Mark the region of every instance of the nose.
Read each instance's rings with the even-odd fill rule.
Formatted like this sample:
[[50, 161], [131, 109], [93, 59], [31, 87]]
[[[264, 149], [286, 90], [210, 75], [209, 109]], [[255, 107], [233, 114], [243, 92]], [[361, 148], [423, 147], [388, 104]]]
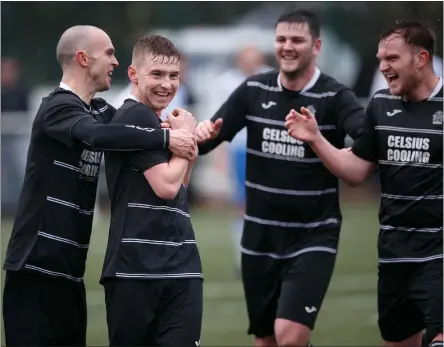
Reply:
[[163, 78], [160, 85], [162, 89], [166, 90], [170, 90], [172, 87], [172, 85], [169, 79], [167, 78], [164, 79]]
[[119, 65], [118, 61], [117, 61], [116, 57], [114, 57], [112, 63], [113, 67], [117, 68]]
[[389, 65], [385, 60], [381, 60], [379, 66], [380, 71], [383, 72], [387, 71], [389, 69]]
[[292, 48], [290, 40], [285, 40], [284, 44], [283, 45], [283, 50], [286, 51], [292, 50]]

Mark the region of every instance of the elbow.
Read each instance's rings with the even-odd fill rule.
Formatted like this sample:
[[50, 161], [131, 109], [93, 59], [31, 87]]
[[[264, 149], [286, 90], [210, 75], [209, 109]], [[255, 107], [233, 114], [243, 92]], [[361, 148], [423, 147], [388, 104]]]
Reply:
[[88, 145], [93, 148], [103, 148], [103, 141], [101, 141], [99, 140], [101, 139], [96, 136], [89, 136], [84, 142]]
[[160, 198], [164, 200], [174, 200], [177, 195], [180, 188], [181, 187], [173, 184], [164, 184], [158, 187], [153, 187], [154, 193]]
[[344, 181], [348, 186], [353, 188], [359, 186], [362, 182], [356, 180], [352, 180], [348, 179], [349, 180], [344, 180]]
[[342, 180], [347, 184], [347, 185], [354, 188], [360, 185], [365, 181], [366, 177], [361, 175], [357, 176], [351, 177], [348, 177]]

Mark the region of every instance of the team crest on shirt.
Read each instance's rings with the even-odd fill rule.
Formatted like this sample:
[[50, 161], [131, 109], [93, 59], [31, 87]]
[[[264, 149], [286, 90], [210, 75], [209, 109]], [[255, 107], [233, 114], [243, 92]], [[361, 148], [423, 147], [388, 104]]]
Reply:
[[439, 110], [434, 114], [433, 115], [432, 123], [435, 125], [442, 125], [443, 123], [443, 111]]
[[314, 116], [316, 114], [316, 110], [314, 106], [312, 105], [310, 105], [306, 107]]

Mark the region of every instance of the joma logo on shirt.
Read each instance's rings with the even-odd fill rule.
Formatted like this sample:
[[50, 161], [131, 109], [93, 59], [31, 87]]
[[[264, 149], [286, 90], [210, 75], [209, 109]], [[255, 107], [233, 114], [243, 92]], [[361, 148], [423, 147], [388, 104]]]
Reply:
[[79, 166], [80, 170], [80, 174], [85, 176], [92, 177], [98, 177], [99, 171], [102, 155], [102, 151], [93, 151], [85, 149], [82, 153], [80, 159]]

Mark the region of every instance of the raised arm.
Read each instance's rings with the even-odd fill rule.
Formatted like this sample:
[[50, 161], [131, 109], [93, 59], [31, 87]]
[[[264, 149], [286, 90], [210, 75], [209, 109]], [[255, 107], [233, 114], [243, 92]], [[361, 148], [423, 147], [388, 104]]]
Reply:
[[358, 138], [352, 150], [353, 151], [342, 151], [336, 148], [325, 139], [320, 132], [316, 121], [314, 117], [307, 108], [302, 108], [300, 114], [292, 109], [286, 119], [286, 125], [290, 136], [310, 144], [310, 145], [327, 168], [336, 176], [351, 186], [355, 186], [360, 184], [376, 169], [377, 153], [376, 142], [373, 135], [371, 120], [368, 114], [361, 134]]
[[324, 164], [333, 174], [351, 186], [356, 186], [364, 182], [375, 169], [376, 165], [373, 163], [360, 158], [353, 153], [353, 151], [341, 151], [332, 145], [320, 134], [319, 138], [310, 144], [313, 149]]
[[[157, 196], [165, 200], [173, 200], [176, 196], [181, 186], [184, 182], [185, 176], [187, 172], [189, 163], [186, 159], [173, 155], [169, 161], [167, 162], [160, 163], [145, 170], [143, 174]], [[139, 157], [139, 165], [148, 164], [149, 162], [150, 153], [146, 152], [146, 156], [143, 162]], [[144, 165], [147, 167], [151, 165]]]
[[186, 174], [185, 173], [184, 184], [186, 186], [188, 186], [191, 180], [191, 177], [193, 168], [198, 156], [198, 146], [196, 146], [195, 155], [194, 153], [194, 158], [188, 161], [188, 166]]
[[156, 129], [148, 127], [141, 127], [134, 124], [124, 124], [114, 123], [102, 124], [92, 117], [79, 101], [74, 96], [63, 94], [53, 96], [49, 103], [49, 108], [44, 117], [44, 130], [48, 135], [70, 147], [74, 145], [75, 141], [80, 141], [96, 149], [119, 151], [167, 149], [171, 147], [182, 156], [191, 158], [194, 151], [194, 137], [191, 133], [180, 130]]
[[196, 129], [196, 136], [199, 149], [199, 154], [205, 154], [209, 152], [225, 141], [231, 141], [234, 137], [246, 124], [246, 119], [245, 117], [247, 108], [246, 103], [247, 85], [246, 80], [233, 92], [211, 119], [199, 123]]
[[[143, 172], [146, 179], [157, 196], [165, 200], [171, 200], [175, 198], [182, 184], [184, 184], [185, 177], [189, 168], [189, 161], [174, 154], [170, 157], [168, 150], [163, 150], [159, 151], [142, 151], [131, 154], [131, 164]], [[159, 127], [159, 123], [156, 116], [145, 106], [135, 107], [125, 115], [125, 121], [130, 121], [145, 127], [149, 126], [153, 128]], [[181, 117], [185, 127], [190, 130], [194, 130], [195, 125], [195, 121], [191, 116], [185, 117], [178, 115], [178, 117]]]

